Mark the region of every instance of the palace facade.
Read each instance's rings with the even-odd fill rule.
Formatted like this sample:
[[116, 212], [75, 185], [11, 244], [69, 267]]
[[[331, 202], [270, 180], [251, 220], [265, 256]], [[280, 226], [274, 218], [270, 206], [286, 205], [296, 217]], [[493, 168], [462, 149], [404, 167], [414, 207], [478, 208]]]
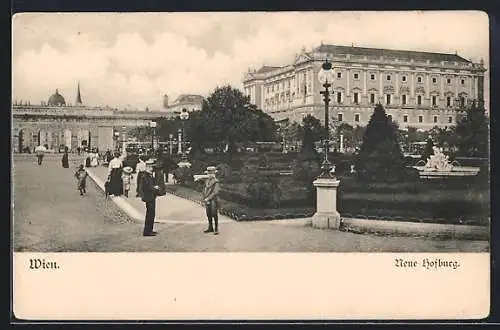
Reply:
[[322, 44], [311, 51], [302, 50], [293, 63], [279, 67], [265, 66], [257, 70], [249, 70], [243, 80], [244, 93], [250, 97], [251, 102], [278, 121], [290, 120], [300, 122], [304, 116], [310, 114], [324, 122], [324, 107], [323, 96], [319, 93], [324, 89], [317, 76], [326, 57], [331, 62], [334, 76], [331, 89], [330, 102], [330, 120], [335, 124], [346, 123], [352, 126], [366, 126], [376, 104], [380, 102], [386, 110], [387, 114], [403, 128], [414, 127], [427, 130], [435, 126], [445, 127], [455, 124], [463, 109], [474, 100], [484, 100], [484, 62], [474, 63], [456, 54], [450, 54], [344, 46]]

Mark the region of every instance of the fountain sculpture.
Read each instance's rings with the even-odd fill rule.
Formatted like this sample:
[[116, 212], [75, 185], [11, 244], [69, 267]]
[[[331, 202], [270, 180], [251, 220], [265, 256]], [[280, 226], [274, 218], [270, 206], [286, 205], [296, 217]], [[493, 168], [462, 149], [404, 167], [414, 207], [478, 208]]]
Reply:
[[434, 154], [429, 157], [426, 162], [424, 166], [412, 166], [419, 171], [420, 178], [426, 179], [441, 178], [446, 177], [469, 176], [473, 176], [477, 175], [479, 171], [479, 167], [459, 166], [455, 166], [449, 161], [449, 157], [443, 153], [443, 149], [439, 147], [434, 146], [433, 149]]

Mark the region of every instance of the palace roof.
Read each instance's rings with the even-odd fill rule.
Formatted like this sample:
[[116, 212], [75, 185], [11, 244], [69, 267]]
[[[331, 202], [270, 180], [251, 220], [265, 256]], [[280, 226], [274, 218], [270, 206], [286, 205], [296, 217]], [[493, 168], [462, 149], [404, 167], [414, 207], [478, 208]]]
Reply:
[[314, 49], [315, 52], [339, 54], [345, 55], [346, 54], [361, 56], [371, 56], [404, 59], [409, 60], [413, 59], [417, 61], [427, 61], [425, 60], [435, 61], [462, 62], [471, 63], [469, 61], [456, 54], [437, 53], [416, 51], [401, 50], [370, 48], [363, 47], [343, 46], [326, 44], [322, 44]]

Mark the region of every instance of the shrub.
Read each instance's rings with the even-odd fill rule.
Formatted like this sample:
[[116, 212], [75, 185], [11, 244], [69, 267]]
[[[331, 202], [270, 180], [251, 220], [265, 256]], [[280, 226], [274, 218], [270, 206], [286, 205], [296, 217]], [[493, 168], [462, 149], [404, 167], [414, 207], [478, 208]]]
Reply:
[[245, 189], [249, 204], [249, 206], [254, 207], [267, 208], [269, 207], [274, 208], [279, 206], [281, 196], [281, 192], [277, 180], [268, 177], [262, 176], [260, 179], [253, 182], [247, 184]]
[[217, 178], [221, 181], [227, 182], [231, 182], [234, 178], [232, 176], [232, 171], [231, 167], [227, 164], [226, 163], [222, 163], [218, 165], [217, 166], [218, 171], [217, 174]]
[[190, 167], [179, 167], [174, 170], [173, 174], [175, 179], [178, 184], [182, 184], [185, 185], [186, 183], [193, 182], [193, 169]]

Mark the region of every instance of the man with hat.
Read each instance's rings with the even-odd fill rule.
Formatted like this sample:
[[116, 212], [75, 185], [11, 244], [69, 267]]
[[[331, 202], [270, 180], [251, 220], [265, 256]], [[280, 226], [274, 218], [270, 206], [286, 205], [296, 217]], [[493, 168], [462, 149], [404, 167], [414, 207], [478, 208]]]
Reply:
[[143, 202], [145, 202], [146, 208], [145, 223], [143, 232], [143, 236], [154, 236], [158, 233], [153, 231], [155, 215], [156, 198], [158, 194], [159, 187], [155, 185], [153, 175], [154, 160], [150, 159], [145, 162], [146, 169], [143, 173], [141, 181], [141, 197]]
[[219, 199], [218, 195], [220, 191], [219, 183], [216, 177], [217, 170], [215, 166], [209, 166], [205, 172], [206, 175], [207, 173], [207, 177], [204, 181], [203, 198], [203, 202], [206, 208], [206, 213], [208, 220], [209, 228], [203, 232], [208, 233], [213, 232], [215, 236], [218, 235], [218, 217]]

